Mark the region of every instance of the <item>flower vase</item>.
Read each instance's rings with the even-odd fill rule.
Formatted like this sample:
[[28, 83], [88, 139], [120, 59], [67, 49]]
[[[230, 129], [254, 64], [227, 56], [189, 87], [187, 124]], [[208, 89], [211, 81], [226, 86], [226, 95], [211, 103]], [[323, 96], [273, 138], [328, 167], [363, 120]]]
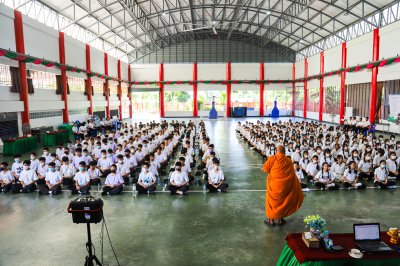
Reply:
[[311, 227], [310, 228], [310, 232], [319, 240], [321, 240], [321, 231], [318, 229]]

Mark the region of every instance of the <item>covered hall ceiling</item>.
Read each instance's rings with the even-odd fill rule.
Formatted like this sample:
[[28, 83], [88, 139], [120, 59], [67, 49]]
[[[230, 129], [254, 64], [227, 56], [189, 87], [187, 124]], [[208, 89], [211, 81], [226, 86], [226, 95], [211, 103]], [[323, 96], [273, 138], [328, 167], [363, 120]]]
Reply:
[[130, 62], [164, 48], [185, 42], [202, 39], [219, 39], [241, 41], [265, 48], [288, 57], [293, 61], [293, 54], [302, 50], [324, 39], [353, 24], [363, 21], [375, 27], [379, 27], [379, 21], [367, 20], [367, 17], [398, 1], [378, 0], [206, 0], [39, 0], [44, 4], [73, 21], [59, 30], [64, 30], [72, 24], [77, 24], [94, 33], [97, 37], [109, 42], [112, 46], [119, 49], [130, 58]]

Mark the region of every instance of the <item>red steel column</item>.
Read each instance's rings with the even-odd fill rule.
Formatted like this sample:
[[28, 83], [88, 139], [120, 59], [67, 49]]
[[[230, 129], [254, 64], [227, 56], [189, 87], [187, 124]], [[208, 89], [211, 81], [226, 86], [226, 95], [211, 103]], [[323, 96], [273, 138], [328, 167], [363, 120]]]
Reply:
[[[324, 97], [324, 77], [322, 76], [319, 81], [320, 85], [320, 92], [319, 96], [320, 100], [319, 105], [319, 121], [322, 121], [323, 115], [323, 107], [325, 102]], [[320, 54], [320, 74], [323, 75], [324, 73], [324, 52], [323, 50]]]
[[133, 116], [132, 102], [131, 89], [132, 84], [131, 83], [131, 68], [129, 64], [128, 66], [128, 83], [129, 85], [128, 89], [129, 105], [129, 117], [132, 118]]
[[[91, 77], [88, 73], [87, 76], [87, 84], [88, 88], [87, 93], [87, 97], [90, 104], [89, 109], [88, 108], [89, 115], [93, 115], [93, 111], [92, 90], [92, 82]], [[90, 47], [87, 43], [86, 46], [86, 72], [89, 73], [91, 72], [90, 52]]]
[[[24, 110], [21, 114], [22, 125], [26, 123], [28, 124], [30, 123], [29, 116], [29, 103], [28, 86], [27, 82], [26, 63], [19, 61], [19, 69], [21, 81], [20, 101], [23, 101]], [[19, 53], [25, 54], [24, 41], [23, 24], [22, 15], [20, 11], [14, 10], [14, 28], [15, 32], [16, 50]]]
[[296, 84], [295, 82], [296, 78], [295, 67], [295, 63], [293, 63], [292, 66], [292, 116], [295, 116], [295, 100], [296, 88]]
[[[231, 106], [231, 83], [229, 82], [227, 82], [226, 87], [227, 96], [226, 111], [226, 116], [229, 117], [231, 116], [230, 112]], [[227, 62], [226, 71], [226, 80], [229, 81], [231, 80], [231, 62], [229, 61]]]
[[307, 79], [308, 73], [308, 62], [307, 58], [305, 58], [304, 65], [304, 79], [305, 77], [304, 84], [304, 98], [303, 117], [306, 118], [307, 118], [307, 106], [308, 88], [307, 89], [308, 85]]
[[[61, 69], [61, 74], [62, 94], [62, 100], [64, 101], [63, 118], [63, 123], [67, 123], [69, 122], [68, 111], [68, 103], [67, 82], [67, 78], [66, 69]], [[64, 34], [63, 32], [59, 32], [59, 52], [60, 64], [66, 64], [65, 55], [65, 43]]]
[[[110, 118], [110, 99], [108, 81], [109, 80], [105, 79], [105, 87], [106, 87], [105, 91], [107, 104], [106, 109], [106, 117], [109, 118]], [[104, 53], [104, 71], [106, 76], [108, 76], [108, 54], [106, 53]]]
[[[260, 92], [259, 98], [260, 96], [260, 116], [263, 117], [264, 115], [264, 92], [265, 84], [262, 82], [260, 82]], [[264, 72], [264, 62], [260, 63], [260, 80], [264, 80], [265, 79]]]
[[118, 81], [118, 96], [120, 105], [119, 106], [119, 117], [121, 121], [123, 118], [122, 109], [122, 95], [121, 78], [121, 63], [119, 59], [117, 65]]
[[[375, 122], [376, 109], [377, 89], [377, 85], [378, 67], [373, 67], [372, 70], [371, 92], [370, 107], [370, 115], [369, 119], [371, 124]], [[372, 61], [374, 62], [379, 60], [379, 44], [380, 40], [379, 33], [379, 28], [375, 28], [373, 34], [373, 50]]]
[[164, 81], [164, 66], [162, 62], [159, 67], [159, 79], [160, 83], [159, 84], [160, 92], [159, 96], [160, 108], [160, 116], [162, 119], [165, 115], [164, 106], [164, 84], [161, 82]]
[[197, 81], [197, 62], [193, 63], [193, 103], [194, 107], [193, 110], [193, 115], [194, 117], [198, 117], [198, 100], [197, 102], [198, 94], [198, 85], [196, 81]]
[[[345, 84], [346, 78], [346, 74], [347, 73], [343, 72], [341, 74], [341, 78], [340, 97], [340, 113], [339, 122], [342, 126], [344, 124], [345, 106], [346, 89]], [[347, 47], [346, 42], [343, 42], [342, 45], [342, 55], [341, 68], [346, 68], [347, 66]]]

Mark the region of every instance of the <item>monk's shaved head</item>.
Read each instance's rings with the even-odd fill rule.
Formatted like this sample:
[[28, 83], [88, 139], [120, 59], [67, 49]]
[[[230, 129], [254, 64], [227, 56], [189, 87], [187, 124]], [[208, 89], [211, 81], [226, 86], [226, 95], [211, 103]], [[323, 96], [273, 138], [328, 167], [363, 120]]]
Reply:
[[276, 147], [276, 152], [279, 153], [285, 154], [285, 147], [282, 145], [280, 145]]

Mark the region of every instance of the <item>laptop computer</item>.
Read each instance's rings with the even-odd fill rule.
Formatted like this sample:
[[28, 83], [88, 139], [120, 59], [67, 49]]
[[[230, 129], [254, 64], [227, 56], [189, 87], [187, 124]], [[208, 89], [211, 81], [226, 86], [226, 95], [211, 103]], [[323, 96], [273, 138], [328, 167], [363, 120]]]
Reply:
[[354, 236], [357, 247], [363, 252], [368, 253], [389, 252], [393, 250], [385, 242], [381, 241], [380, 232], [380, 223], [370, 223], [368, 224], [353, 224], [354, 232]]

